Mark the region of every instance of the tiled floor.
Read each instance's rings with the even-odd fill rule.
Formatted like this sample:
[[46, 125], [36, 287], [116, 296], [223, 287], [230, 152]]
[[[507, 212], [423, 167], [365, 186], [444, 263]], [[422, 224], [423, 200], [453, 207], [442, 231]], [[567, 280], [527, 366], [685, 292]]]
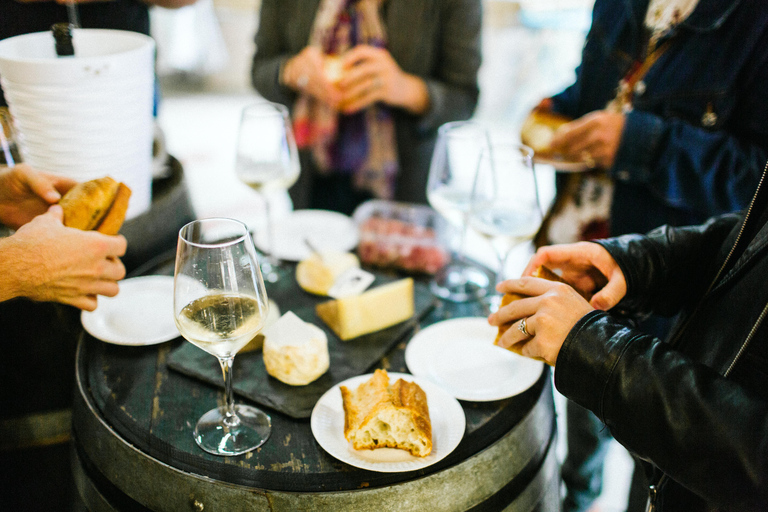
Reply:
[[[178, 82], [165, 81], [163, 85], [164, 97], [159, 114], [159, 122], [164, 130], [168, 151], [183, 163], [196, 214], [201, 217], [220, 215], [235, 216], [256, 227], [263, 220], [261, 199], [257, 194], [238, 181], [234, 174], [234, 142], [241, 108], [257, 98], [256, 93], [248, 89], [224, 92], [216, 87], [200, 87], [179, 86]], [[484, 64], [481, 70], [481, 97], [476, 118], [499, 132], [517, 138], [520, 122], [527, 111], [542, 97], [560, 89], [571, 80], [573, 69], [578, 61], [583, 33], [578, 30], [564, 29], [539, 23], [536, 28], [493, 23], [488, 22], [484, 35]], [[605, 475], [604, 492], [598, 503], [601, 512], [620, 512], [625, 509], [632, 464], [626, 452], [614, 441], [609, 453]], [[530, 253], [530, 248], [522, 248], [510, 258], [509, 275], [519, 274]], [[559, 450], [560, 457], [565, 455], [563, 399], [559, 394], [556, 398], [561, 432]], [[543, 194], [549, 198], [553, 194], [551, 169], [541, 168], [546, 184]], [[279, 206], [278, 211], [287, 212], [291, 208], [286, 195], [274, 200]], [[234, 65], [235, 70], [248, 68], [241, 62]], [[483, 251], [475, 256], [482, 259], [491, 253]]]

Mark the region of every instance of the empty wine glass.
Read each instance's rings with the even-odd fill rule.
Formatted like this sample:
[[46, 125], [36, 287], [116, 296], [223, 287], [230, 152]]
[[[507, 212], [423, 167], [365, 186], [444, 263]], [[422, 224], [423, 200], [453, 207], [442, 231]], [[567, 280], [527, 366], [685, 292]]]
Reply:
[[[489, 145], [481, 154], [472, 192], [468, 218], [470, 228], [489, 241], [496, 255], [498, 262], [496, 280], [497, 284], [505, 279], [505, 269], [508, 256], [511, 250], [518, 245], [533, 239], [541, 224], [543, 217], [538, 195], [538, 189], [533, 159], [533, 150], [523, 145], [507, 143]], [[491, 301], [492, 310], [498, 309], [500, 299], [499, 295], [494, 295]]]
[[180, 230], [177, 248], [174, 283], [174, 316], [178, 329], [185, 339], [219, 359], [224, 379], [226, 403], [205, 413], [197, 422], [193, 438], [202, 449], [215, 455], [238, 455], [257, 448], [266, 441], [271, 431], [271, 418], [257, 407], [234, 404], [232, 384], [232, 368], [235, 355], [243, 347], [262, 329], [268, 310], [268, 301], [254, 246], [246, 225], [236, 220], [219, 218], [192, 221]]
[[436, 274], [430, 285], [433, 293], [438, 297], [455, 302], [463, 302], [480, 298], [486, 295], [491, 280], [487, 272], [477, 265], [469, 263], [464, 257], [464, 244], [466, 236], [467, 221], [473, 184], [480, 155], [489, 142], [488, 134], [484, 127], [474, 121], [459, 121], [443, 124], [438, 131], [438, 135], [430, 166], [427, 188], [427, 197], [430, 205], [461, 233], [456, 255], [450, 264]]
[[259, 244], [266, 254], [262, 266], [266, 280], [273, 282], [277, 280], [280, 261], [275, 255], [275, 244], [274, 227], [270, 202], [270, 194], [277, 191], [286, 190], [297, 181], [300, 171], [299, 158], [287, 107], [283, 105], [266, 101], [261, 101], [245, 107], [242, 111], [237, 142], [236, 165], [236, 174], [240, 180], [261, 194], [265, 204], [266, 232], [264, 238], [259, 237]]
[[20, 155], [12, 117], [6, 107], [0, 107], [0, 163], [10, 167], [22, 162]]

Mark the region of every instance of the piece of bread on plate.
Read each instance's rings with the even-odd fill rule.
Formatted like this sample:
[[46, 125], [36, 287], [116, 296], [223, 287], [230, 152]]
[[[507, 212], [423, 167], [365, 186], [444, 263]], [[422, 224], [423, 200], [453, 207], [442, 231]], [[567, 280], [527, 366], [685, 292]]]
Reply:
[[80, 183], [71, 188], [59, 201], [64, 213], [63, 222], [65, 226], [72, 227], [83, 230], [95, 230], [108, 235], [116, 235], [124, 222], [131, 194], [130, 188], [108, 176]]
[[344, 434], [355, 450], [385, 448], [395, 448], [405, 450], [415, 456], [422, 457], [429, 455], [432, 449], [432, 429], [426, 394], [418, 384], [400, 379], [390, 386], [387, 370], [377, 369], [369, 380], [360, 384], [356, 390], [351, 390], [344, 386], [340, 386], [345, 416]]
[[520, 136], [522, 143], [533, 149], [535, 156], [542, 157], [554, 157], [557, 155], [550, 148], [552, 140], [557, 130], [565, 124], [572, 120], [568, 117], [549, 111], [540, 109], [536, 109], [530, 113], [523, 123]]

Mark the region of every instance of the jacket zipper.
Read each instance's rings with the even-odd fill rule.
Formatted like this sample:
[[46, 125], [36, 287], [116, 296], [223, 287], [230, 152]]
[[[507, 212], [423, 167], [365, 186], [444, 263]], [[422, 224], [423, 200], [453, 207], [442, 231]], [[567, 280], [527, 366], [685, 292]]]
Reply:
[[[674, 338], [669, 341], [673, 347], [698, 311], [706, 297], [712, 290], [727, 266], [739, 243], [742, 237], [747, 221], [752, 213], [755, 201], [764, 182], [768, 168], [768, 161], [746, 213], [738, 234], [725, 260], [691, 315], [688, 318], [683, 326], [678, 331]], [[768, 313], [768, 304], [766, 304], [762, 311], [727, 370], [722, 375], [727, 378], [753, 338], [757, 330], [762, 323]], [[647, 512], [656, 512], [658, 493], [668, 478], [668, 474], [662, 474], [657, 483], [649, 485], [649, 500]]]

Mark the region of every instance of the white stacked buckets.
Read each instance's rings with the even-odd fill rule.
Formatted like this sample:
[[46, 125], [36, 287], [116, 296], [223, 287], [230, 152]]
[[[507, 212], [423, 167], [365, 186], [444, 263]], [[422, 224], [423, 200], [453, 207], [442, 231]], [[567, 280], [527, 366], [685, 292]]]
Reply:
[[56, 55], [53, 35], [49, 32], [22, 35], [0, 41], [0, 81], [17, 130], [18, 140], [23, 160], [35, 168], [84, 181], [108, 175], [127, 184], [133, 191], [127, 217], [132, 218], [148, 210], [151, 204], [154, 85], [154, 40], [142, 34], [118, 30], [76, 29], [72, 32], [75, 57], [60, 57]]

